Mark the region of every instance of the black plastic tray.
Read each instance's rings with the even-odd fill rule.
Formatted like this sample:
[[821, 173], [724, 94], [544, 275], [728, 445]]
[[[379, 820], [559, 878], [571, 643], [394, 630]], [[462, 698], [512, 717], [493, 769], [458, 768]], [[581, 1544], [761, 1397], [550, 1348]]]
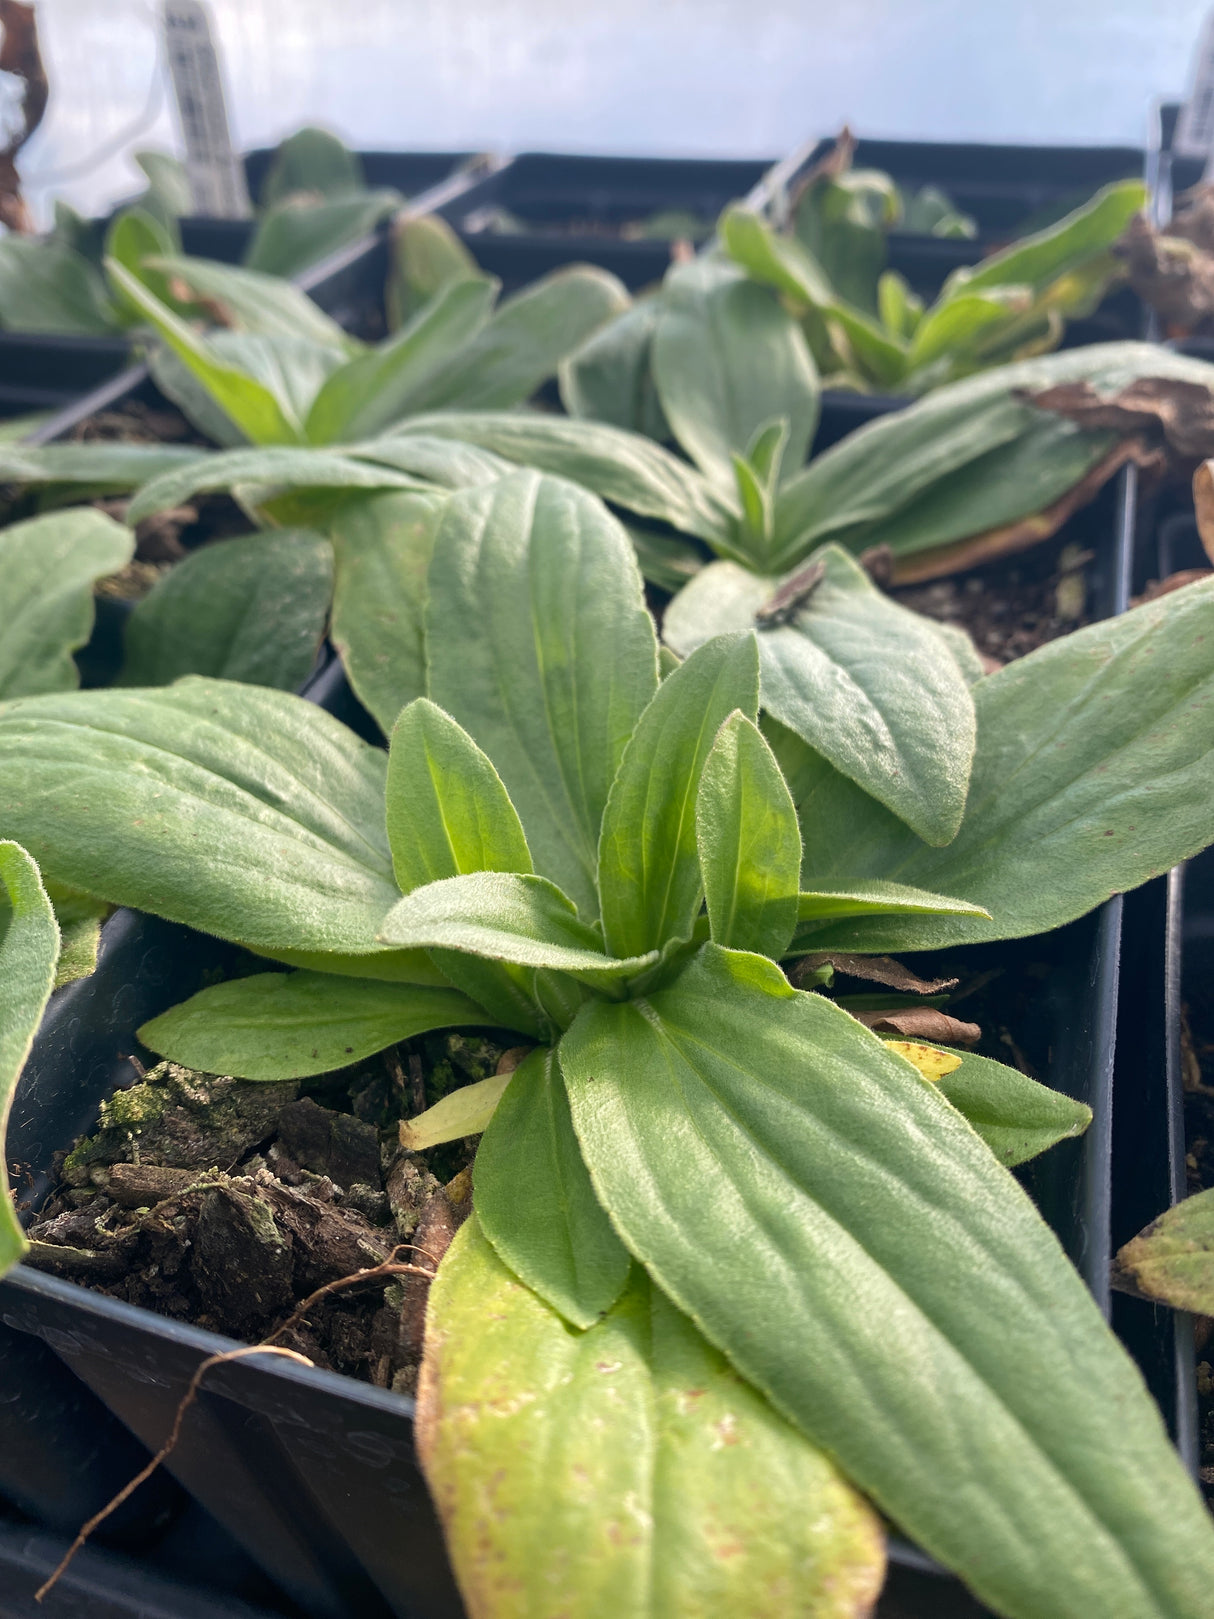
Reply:
[[[346, 1378], [266, 1357], [218, 1367], [208, 1380], [166, 1470], [303, 1612], [318, 1619], [458, 1619], [461, 1609], [412, 1447], [412, 1402]], [[161, 1443], [193, 1371], [202, 1358], [231, 1342], [21, 1266], [0, 1284], [0, 1331], [31, 1363], [19, 1400], [0, 1406], [0, 1494], [49, 1522], [59, 1484], [41, 1449], [54, 1457], [57, 1390], [74, 1449], [56, 1467], [83, 1474], [83, 1496], [71, 1505], [83, 1515], [137, 1466], [137, 1456]], [[18, 1091], [8, 1140], [26, 1202], [35, 1207], [47, 1188], [52, 1153], [90, 1125], [105, 1091], [125, 1074], [137, 1024], [196, 988], [204, 971], [222, 964], [227, 946], [168, 924], [120, 911], [106, 926], [97, 974], [55, 995]], [[1045, 938], [974, 949], [982, 965], [1046, 959], [1052, 970], [1024, 1044], [1053, 1083], [1091, 1104], [1097, 1121], [1082, 1141], [1061, 1145], [1025, 1178], [1103, 1307], [1108, 1308], [1112, 1093], [1122, 902], [1114, 899], [1099, 912]], [[1075, 536], [1098, 552], [1095, 582], [1103, 612], [1120, 611], [1126, 604], [1135, 504], [1134, 474], [1130, 470], [1073, 521]], [[894, 1544], [890, 1582], [878, 1612], [886, 1619], [975, 1619], [984, 1612], [954, 1579], [909, 1546]], [[364, 732], [375, 734], [334, 661], [313, 680], [307, 694]], [[132, 1502], [127, 1542], [155, 1549], [174, 1501]], [[132, 1436], [95, 1477], [91, 1461], [114, 1443], [115, 1417]]]

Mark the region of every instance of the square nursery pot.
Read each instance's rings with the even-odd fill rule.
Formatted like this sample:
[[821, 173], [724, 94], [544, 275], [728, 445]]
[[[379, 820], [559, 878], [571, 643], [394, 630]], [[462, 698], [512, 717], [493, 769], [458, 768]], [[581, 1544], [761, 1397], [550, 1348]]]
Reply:
[[[188, 1494], [299, 1611], [316, 1619], [459, 1619], [462, 1610], [413, 1449], [413, 1401], [333, 1373], [269, 1357], [250, 1357], [215, 1368], [208, 1376], [164, 1471]], [[20, 1265], [0, 1285], [0, 1347], [25, 1365], [19, 1398], [0, 1402], [0, 1496], [64, 1532], [75, 1515], [55, 1506], [61, 1476], [77, 1471], [77, 1515], [98, 1504], [166, 1434], [200, 1360], [233, 1342]], [[1096, 1120], [1084, 1139], [1061, 1144], [1025, 1173], [1026, 1184], [1107, 1313], [1110, 1243], [1114, 1072], [1123, 903], [1118, 899], [1053, 935], [953, 952], [976, 970], [1002, 969], [1000, 1012], [1018, 1051], [1053, 1084], [1091, 1105]], [[128, 910], [107, 922], [96, 974], [55, 993], [16, 1095], [8, 1141], [22, 1207], [36, 1210], [49, 1188], [53, 1153], [90, 1128], [110, 1088], [134, 1077], [129, 1063], [138, 1024], [189, 993], [230, 957], [229, 946]], [[1135, 510], [1135, 476], [1130, 468], [1066, 532], [1096, 554], [1089, 577], [1100, 615], [1126, 607]], [[912, 1547], [895, 1541], [888, 1585], [878, 1611], [885, 1619], [976, 1619], [985, 1612], [954, 1579]], [[305, 694], [368, 735], [376, 734], [333, 661], [305, 687]], [[128, 1540], [155, 1550], [167, 1505], [135, 1499]], [[116, 1434], [126, 1449], [112, 1455]]]
[[[0, 331], [0, 418], [35, 411], [61, 411], [108, 381], [120, 380], [120, 391], [129, 386], [131, 366], [131, 340], [123, 335], [96, 337]], [[403, 192], [411, 212], [425, 212], [448, 201], [475, 181], [476, 169], [459, 165], [476, 161], [467, 154], [443, 153], [362, 153], [370, 185], [394, 186]], [[342, 273], [365, 252], [386, 277], [388, 258], [382, 230], [303, 271], [294, 280], [340, 323], [372, 337], [382, 335], [382, 313], [368, 326], [365, 311], [342, 303], [349, 297], [349, 278]], [[184, 253], [232, 264], [240, 263], [253, 231], [253, 221], [186, 218], [179, 222]], [[272, 152], [253, 152], [245, 159], [252, 186], [254, 175], [260, 185]], [[47, 442], [61, 431], [57, 423], [49, 423], [33, 442]], [[376, 302], [382, 310], [382, 290]]]

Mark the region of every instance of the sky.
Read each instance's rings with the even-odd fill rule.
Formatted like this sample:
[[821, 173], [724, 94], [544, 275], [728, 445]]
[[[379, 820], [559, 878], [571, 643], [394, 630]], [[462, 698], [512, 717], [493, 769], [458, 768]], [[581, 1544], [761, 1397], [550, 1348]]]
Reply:
[[[270, 143], [305, 122], [320, 122], [362, 148], [531, 149], [673, 155], [777, 157], [810, 135], [833, 133], [844, 121], [866, 136], [1091, 144], [1143, 144], [1153, 99], [1182, 97], [1207, 0], [999, 0], [660, 0], [354, 0], [209, 0], [223, 59], [234, 142], [241, 148]], [[135, 188], [130, 152], [150, 145], [175, 150], [180, 142], [157, 51], [154, 0], [37, 0], [52, 95], [46, 121], [22, 157], [28, 192], [43, 214], [50, 195], [62, 195], [83, 212], [97, 212]]]

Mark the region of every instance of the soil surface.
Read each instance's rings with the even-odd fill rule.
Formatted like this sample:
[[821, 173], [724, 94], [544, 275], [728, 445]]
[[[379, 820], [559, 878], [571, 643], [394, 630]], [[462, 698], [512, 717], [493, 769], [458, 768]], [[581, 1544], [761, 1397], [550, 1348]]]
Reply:
[[[298, 1082], [252, 1083], [162, 1063], [103, 1105], [98, 1131], [61, 1156], [58, 1188], [29, 1230], [31, 1263], [116, 1298], [254, 1343], [276, 1331], [299, 1303], [327, 1284], [388, 1261], [436, 1262], [470, 1207], [472, 1140], [413, 1155], [398, 1145], [398, 1121], [423, 1100], [428, 1107], [454, 1087], [494, 1074], [506, 1048], [480, 1036], [445, 1033], [420, 1038], [347, 1070]], [[415, 1390], [428, 1281], [406, 1276], [341, 1289], [315, 1303], [301, 1322], [274, 1340], [307, 1356], [316, 1364], [407, 1394]]]
[[1094, 554], [1071, 541], [1057, 538], [1018, 555], [930, 583], [893, 589], [889, 592], [896, 601], [928, 617], [963, 628], [970, 634], [981, 656], [1004, 665], [1090, 622], [1091, 590], [1086, 570]]
[[[198, 1073], [165, 1061], [103, 1104], [98, 1130], [59, 1155], [56, 1189], [29, 1229], [30, 1264], [152, 1311], [254, 1343], [270, 1336], [320, 1287], [387, 1261], [402, 1243], [416, 1246], [394, 1257], [424, 1265], [439, 1259], [470, 1205], [475, 1137], [415, 1155], [399, 1147], [399, 1123], [455, 1088], [514, 1066], [523, 1052], [477, 1034], [446, 1032], [417, 1038], [343, 1071], [300, 1081], [257, 1083]], [[883, 959], [841, 958], [830, 994], [889, 1036], [899, 1031], [883, 1022], [882, 1009], [895, 1018], [912, 1008], [939, 1008], [979, 1026], [956, 1038], [992, 1057], [1048, 1080], [1050, 1049], [1042, 1042], [1037, 1003], [1050, 964], [1033, 954], [992, 967], [988, 952], [959, 951], [914, 959], [923, 982]], [[273, 1340], [326, 1367], [404, 1394], [415, 1390], [429, 1282], [423, 1276], [360, 1283], [326, 1296], [308, 1309], [304, 1320]]]

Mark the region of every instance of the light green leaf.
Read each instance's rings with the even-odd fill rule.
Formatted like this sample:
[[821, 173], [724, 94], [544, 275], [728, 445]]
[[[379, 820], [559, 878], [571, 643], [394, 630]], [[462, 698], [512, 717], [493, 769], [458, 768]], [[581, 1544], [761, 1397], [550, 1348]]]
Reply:
[[348, 1067], [398, 1042], [435, 1029], [487, 1023], [485, 1011], [454, 989], [407, 986], [304, 971], [259, 974], [213, 985], [148, 1022], [137, 1031], [139, 1039], [157, 1054], [196, 1070], [260, 1081], [298, 1078]]
[[961, 1064], [937, 1082], [937, 1089], [961, 1112], [1004, 1166], [1012, 1167], [1036, 1157], [1060, 1141], [1081, 1135], [1093, 1121], [1090, 1107], [1036, 1081], [1016, 1069], [970, 1052], [957, 1052]]
[[942, 299], [928, 311], [920, 322], [911, 341], [907, 362], [911, 369], [927, 366], [946, 356], [957, 362], [972, 353], [979, 338], [989, 337], [993, 329], [1022, 313], [1027, 306], [1029, 295], [1025, 288], [994, 288], [988, 294], [962, 293], [947, 299]]
[[0, 239], [0, 326], [6, 330], [74, 336], [115, 336], [121, 334], [122, 318], [109, 297], [104, 281], [92, 264], [71, 247], [10, 232]]
[[873, 317], [838, 300], [825, 314], [827, 328], [835, 345], [848, 360], [860, 379], [870, 386], [892, 393], [905, 392], [908, 366], [908, 351], [905, 343], [882, 330]]
[[[948, 843], [961, 823], [975, 743], [974, 700], [950, 646], [931, 621], [888, 599], [841, 548], [831, 545], [815, 554], [824, 570], [789, 624], [758, 625], [762, 706], [932, 843]], [[662, 628], [666, 639], [683, 656], [712, 636], [756, 623], [756, 612], [782, 582], [749, 573], [728, 561], [703, 568], [668, 608]]]
[[[839, 534], [853, 551], [876, 542], [875, 535], [896, 545], [897, 523], [892, 520], [937, 485], [940, 498], [948, 493], [947, 480], [981, 458], [989, 458], [948, 531], [916, 541], [920, 546], [975, 533], [1040, 510], [1072, 486], [1083, 473], [1074, 471], [1077, 448], [1089, 465], [1115, 442], [1111, 433], [1091, 433], [1019, 401], [1014, 394], [1087, 379], [1098, 392], [1114, 394], [1139, 377], [1176, 379], [1208, 390], [1214, 383], [1214, 367], [1144, 343], [1116, 343], [1089, 346], [1004, 366], [939, 389], [915, 405], [861, 427], [816, 458], [782, 487], [775, 517], [779, 567], [790, 567], [826, 536]], [[1024, 460], [1006, 487], [996, 477], [1001, 459], [990, 453], [1010, 446], [1031, 431], [1035, 438], [1032, 460]]]
[[6, 1172], [7, 1154], [3, 1151], [5, 1131], [17, 1083], [54, 984], [59, 946], [59, 935], [52, 907], [42, 886], [36, 864], [20, 846], [0, 841], [0, 1275], [20, 1259], [27, 1247], [14, 1208]]
[[425, 479], [448, 490], [494, 481], [516, 469], [512, 462], [478, 446], [433, 434], [414, 432], [409, 424], [401, 424], [399, 429], [388, 435], [355, 445], [343, 445], [343, 453]]
[[[716, 546], [732, 544], [735, 510], [695, 469], [650, 440], [601, 423], [572, 420], [533, 412], [453, 412], [416, 418], [407, 424], [407, 432], [462, 439], [514, 462], [571, 479], [603, 499], [643, 517], [654, 518]], [[403, 441], [400, 433], [383, 444]]]
[[387, 781], [387, 833], [397, 882], [403, 894], [443, 878], [485, 871], [530, 874], [533, 865], [519, 818], [492, 763], [456, 721], [426, 698], [417, 698], [402, 711], [392, 732]]
[[522, 1061], [487, 1125], [474, 1165], [475, 1208], [482, 1229], [502, 1261], [551, 1307], [579, 1328], [590, 1327], [611, 1308], [628, 1281], [632, 1262], [595, 1195], [573, 1131], [556, 1049], [539, 1049]]
[[207, 450], [175, 444], [107, 444], [100, 442], [93, 444], [0, 444], [0, 479], [7, 484], [83, 484], [100, 494], [125, 491], [195, 461], [206, 460]]
[[53, 907], [60, 937], [60, 947], [54, 985], [56, 989], [65, 984], [90, 975], [95, 969], [100, 940], [101, 924], [110, 910], [107, 904], [95, 901], [64, 886], [48, 880], [44, 885]]
[[134, 152], [135, 162], [147, 178], [148, 188], [142, 203], [161, 216], [174, 219], [188, 215], [193, 207], [187, 171], [183, 162], [172, 154], [154, 150]]
[[956, 270], [944, 287], [944, 296], [950, 296], [960, 289], [968, 293], [1014, 284], [1040, 291], [1055, 279], [1081, 266], [1086, 260], [1107, 250], [1120, 236], [1132, 217], [1142, 209], [1146, 201], [1146, 188], [1140, 180], [1122, 180], [1102, 187], [1092, 198], [1057, 223], [986, 258], [979, 265]]
[[[148, 262], [179, 251], [175, 221], [172, 230], [161, 219], [139, 207], [120, 212], [109, 225], [102, 256], [115, 259], [146, 285], [163, 301], [172, 301], [166, 276], [156, 264]], [[138, 324], [143, 317], [140, 308], [126, 300], [120, 293], [115, 300], [126, 321]]]
[[559, 372], [561, 400], [570, 416], [607, 423], [662, 442], [671, 436], [657, 397], [651, 369], [651, 347], [661, 310], [660, 295], [640, 298], [563, 361]]
[[248, 443], [247, 437], [225, 412], [199, 378], [170, 348], [160, 343], [153, 343], [144, 350], [144, 358], [156, 388], [181, 411], [186, 420], [209, 444], [222, 449], [244, 446]]
[[617, 1619], [702, 1619], [710, 1613], [745, 1619], [812, 1613], [816, 1619], [850, 1619], [871, 1609], [884, 1572], [882, 1533], [876, 1517], [826, 1460], [762, 1399], [641, 1276], [604, 1320], [583, 1333], [571, 1329], [499, 1261], [474, 1217], [459, 1231], [432, 1287], [418, 1411], [418, 1449], [468, 1611], [495, 1619], [564, 1619], [575, 1591], [579, 1613]]
[[736, 263], [755, 279], [773, 287], [801, 309], [831, 307], [836, 301], [836, 294], [820, 265], [796, 237], [776, 233], [758, 215], [738, 204], [733, 204], [721, 216], [719, 227], [725, 249]]
[[430, 572], [426, 627], [431, 698], [455, 718], [491, 759], [522, 819], [536, 870], [555, 881], [588, 920], [597, 914], [596, 856], [604, 805], [625, 745], [657, 684], [655, 636], [631, 546], [623, 530], [593, 497], [568, 482], [521, 471], [490, 486], [458, 492], [447, 503]]
[[868, 797], [810, 758], [803, 779], [793, 785], [806, 843], [805, 886], [846, 886], [858, 878], [878, 877], [963, 897], [987, 910], [992, 919], [936, 916], [844, 919], [821, 926], [812, 948], [889, 952], [1027, 935], [1063, 925], [1114, 894], [1133, 888], [1214, 841], [1214, 805], [1206, 788], [1214, 744], [1214, 680], [1208, 651], [1214, 632], [1214, 583], [1200, 583], [1048, 644], [974, 685], [979, 740], [965, 816], [957, 838], [945, 848], [931, 849]]
[[309, 125], [287, 137], [278, 146], [261, 186], [258, 201], [262, 208], [269, 208], [299, 193], [335, 199], [366, 188], [361, 160], [346, 148], [340, 139], [327, 130]]
[[361, 351], [363, 346], [351, 337], [306, 294], [284, 277], [207, 259], [182, 256], [155, 259], [153, 267], [182, 282], [198, 297], [222, 312], [224, 327], [271, 336], [306, 339], [344, 355]]
[[431, 1107], [400, 1124], [400, 1143], [409, 1151], [420, 1152], [441, 1144], [481, 1134], [487, 1127], [505, 1091], [513, 1078], [513, 1073], [505, 1073], [460, 1087], [444, 1096]]
[[246, 254], [247, 267], [267, 274], [294, 278], [347, 245], [368, 236], [385, 216], [393, 212], [401, 202], [400, 194], [390, 189], [379, 189], [317, 203], [301, 199], [286, 200], [273, 206], [262, 217]]
[[393, 223], [391, 235], [392, 258], [385, 298], [391, 330], [398, 329], [430, 300], [455, 282], [481, 277], [479, 267], [454, 230], [438, 215], [411, 215], [405, 211]]
[[137, 491], [126, 515], [132, 525], [159, 511], [171, 509], [196, 494], [230, 490], [240, 485], [253, 484], [283, 486], [292, 489], [405, 489], [426, 492], [426, 486], [415, 478], [329, 450], [278, 446], [230, 450], [191, 459], [154, 477]]
[[1116, 1287], [1204, 1316], [1214, 1312], [1214, 1189], [1189, 1196], [1164, 1213], [1118, 1251], [1114, 1263], [1113, 1282]]
[[790, 942], [797, 922], [801, 841], [795, 807], [772, 752], [754, 723], [736, 711], [723, 723], [704, 764], [696, 805], [696, 834], [712, 939], [723, 945], [779, 958]]
[[913, 338], [923, 315], [923, 302], [911, 290], [904, 278], [895, 271], [886, 271], [880, 276], [877, 289], [878, 309], [882, 326], [894, 336], [906, 341]]
[[240, 537], [207, 545], [173, 567], [133, 609], [124, 631], [125, 655], [121, 684], [137, 686], [167, 685], [184, 674], [205, 675], [291, 691], [299, 687], [312, 669], [323, 635], [333, 588], [333, 551], [322, 535], [287, 530]]
[[454, 951], [525, 967], [558, 970], [604, 990], [644, 971], [658, 959], [656, 949], [624, 959], [604, 955], [596, 930], [580, 921], [571, 902], [556, 886], [541, 876], [480, 872], [434, 881], [399, 900], [383, 920], [380, 936], [382, 942], [403, 947]]
[[855, 882], [846, 890], [803, 892], [798, 895], [798, 922], [816, 922], [828, 918], [871, 915], [950, 915], [981, 916], [987, 913], [965, 901], [892, 882], [869, 880]]
[[340, 952], [283, 949], [263, 950], [255, 953], [281, 964], [323, 974], [372, 980], [383, 983], [411, 984], [426, 987], [450, 987], [450, 981], [433, 963], [427, 951], [387, 950], [372, 954], [345, 954]]
[[306, 437], [310, 443], [323, 444], [375, 435], [412, 412], [414, 401], [435, 375], [452, 364], [487, 323], [499, 283], [482, 277], [455, 282], [423, 307], [404, 328], [386, 342], [350, 361], [327, 378], [312, 403], [305, 422]]
[[409, 492], [391, 492], [345, 502], [327, 526], [337, 559], [331, 634], [355, 693], [388, 734], [403, 706], [427, 691], [424, 628], [426, 578], [443, 509], [442, 498]]
[[563, 358], [582, 344], [597, 328], [628, 305], [628, 294], [616, 277], [594, 267], [573, 265], [541, 278], [504, 301], [480, 334], [441, 373], [419, 389], [411, 407], [419, 412], [448, 409], [497, 410], [524, 403], [557, 370]]
[[74, 689], [79, 683], [79, 673], [71, 655], [89, 639], [94, 619], [92, 586], [97, 579], [123, 568], [134, 552], [133, 532], [97, 511], [83, 508], [50, 513], [0, 530], [0, 576], [3, 580], [3, 612], [0, 616], [0, 700], [42, 692]]
[[607, 948], [622, 957], [660, 948], [675, 938], [688, 937], [703, 896], [696, 836], [696, 797], [704, 765], [721, 725], [736, 708], [753, 721], [758, 713], [758, 657], [752, 634], [721, 637], [700, 648], [664, 680], [638, 722], [613, 782], [603, 819], [597, 870]]
[[664, 282], [661, 314], [652, 341], [652, 370], [662, 408], [678, 440], [704, 472], [725, 487], [733, 487], [732, 453], [745, 453], [757, 428], [779, 415], [791, 423], [787, 460], [792, 469], [804, 460], [818, 420], [819, 388], [815, 367], [798, 324], [781, 307], [774, 295], [723, 261], [702, 258], [670, 270]]
[[0, 707], [0, 831], [21, 838], [51, 876], [95, 898], [143, 910], [258, 949], [372, 953], [381, 917], [398, 897], [384, 831], [385, 756], [310, 702], [269, 689], [189, 677], [166, 689], [90, 692], [17, 699]]
[[202, 384], [236, 426], [255, 444], [294, 444], [303, 441], [301, 421], [282, 392], [263, 385], [240, 366], [215, 356], [210, 345], [116, 261], [108, 260], [105, 267], [115, 287], [131, 301], [153, 325], [178, 358]]
[[574, 1123], [595, 1187], [622, 1238], [672, 1300], [920, 1546], [964, 1577], [980, 1600], [1009, 1619], [1060, 1619], [1097, 1612], [1112, 1619], [1201, 1619], [1214, 1577], [1214, 1526], [1169, 1442], [1153, 1400], [1030, 1200], [953, 1108], [904, 1060], [823, 997], [795, 992], [770, 962], [707, 945], [672, 986], [638, 1003], [588, 1002], [560, 1046]]

